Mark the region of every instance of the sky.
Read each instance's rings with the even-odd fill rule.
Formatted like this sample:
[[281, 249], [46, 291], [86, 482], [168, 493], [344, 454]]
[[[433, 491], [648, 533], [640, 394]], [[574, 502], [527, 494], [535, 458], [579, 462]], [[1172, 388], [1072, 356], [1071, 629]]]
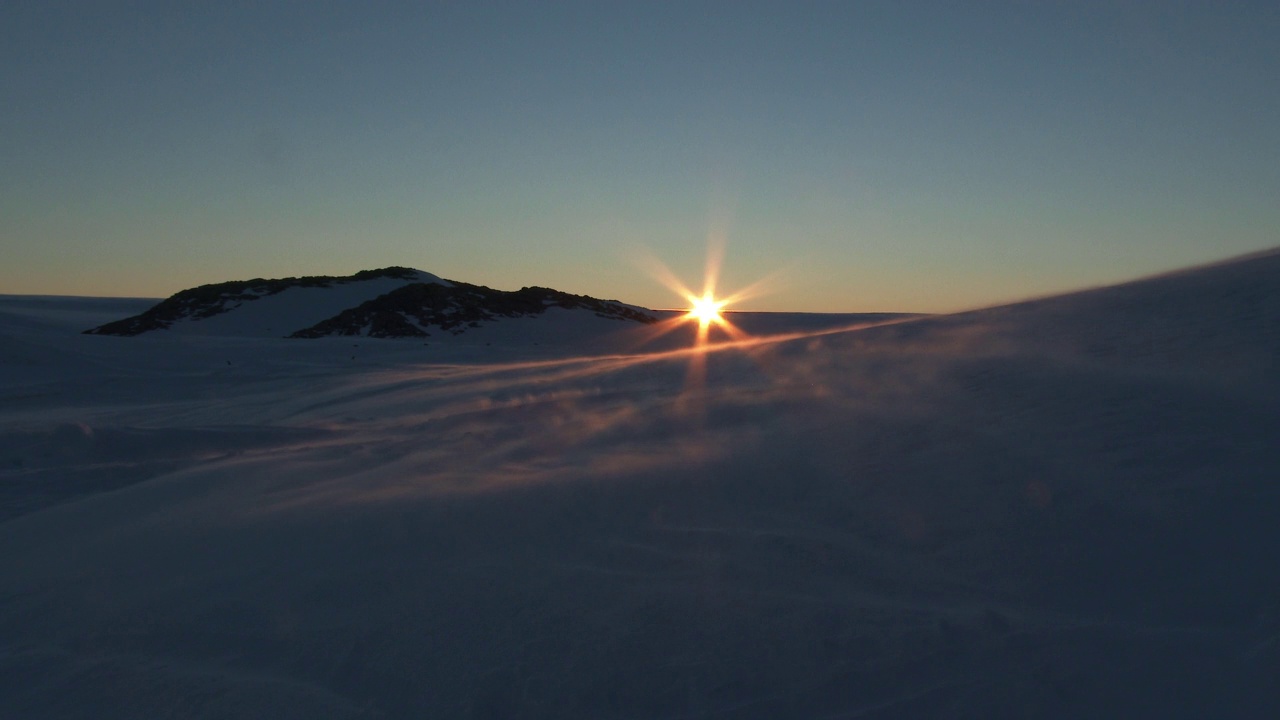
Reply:
[[1109, 283], [1276, 246], [1280, 233], [1280, 6], [1272, 2], [400, 2], [16, 2], [5, 3], [0, 32], [0, 293], [163, 297], [190, 286], [235, 279], [331, 274], [398, 264], [505, 290], [537, 285], [659, 308], [685, 305], [646, 270], [657, 260], [699, 290], [709, 239], [723, 240], [722, 293], [767, 281], [736, 309], [830, 312], [950, 311]]

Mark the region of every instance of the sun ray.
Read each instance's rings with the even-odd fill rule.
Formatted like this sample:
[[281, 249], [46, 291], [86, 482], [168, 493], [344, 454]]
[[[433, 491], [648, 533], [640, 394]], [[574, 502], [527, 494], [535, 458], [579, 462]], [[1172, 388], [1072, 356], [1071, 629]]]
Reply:
[[692, 306], [687, 314], [689, 318], [696, 321], [702, 326], [707, 326], [711, 324], [719, 324], [725, 322], [720, 313], [721, 308], [727, 303], [714, 298], [711, 292], [704, 292], [703, 296], [692, 300]]
[[776, 287], [782, 273], [775, 271], [737, 291], [721, 294], [721, 272], [724, 265], [728, 224], [725, 218], [713, 218], [712, 227], [707, 235], [706, 257], [701, 292], [695, 292], [666, 265], [647, 249], [637, 248], [634, 257], [636, 264], [685, 303], [682, 310], [654, 324], [636, 339], [640, 345], [647, 344], [681, 329], [688, 333], [689, 345], [673, 352], [687, 359], [686, 378], [676, 406], [683, 416], [694, 422], [705, 412], [709, 358], [721, 350], [740, 349], [749, 353], [758, 340], [734, 324], [732, 305], [765, 294]]
[[701, 348], [712, 342], [713, 334], [725, 336], [729, 341], [740, 341], [748, 336], [725, 317], [724, 312], [729, 305], [760, 294], [767, 281], [772, 280], [771, 276], [726, 296], [718, 296], [717, 291], [725, 255], [726, 237], [723, 231], [713, 230], [708, 234], [702, 293], [695, 293], [661, 261], [646, 251], [639, 254], [638, 262], [652, 277], [687, 302], [686, 310], [674, 323], [662, 322], [651, 332], [654, 339], [671, 332], [686, 323], [695, 323], [694, 348]]
[[714, 298], [724, 257], [726, 241], [726, 236], [723, 230], [714, 230], [708, 234], [708, 242], [706, 262], [704, 270], [703, 299]]

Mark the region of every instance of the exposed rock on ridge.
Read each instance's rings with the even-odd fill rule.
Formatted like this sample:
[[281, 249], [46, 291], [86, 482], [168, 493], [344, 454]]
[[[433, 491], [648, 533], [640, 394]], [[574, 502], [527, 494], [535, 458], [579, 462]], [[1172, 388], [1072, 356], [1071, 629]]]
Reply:
[[415, 279], [419, 277], [418, 271], [402, 267], [388, 267], [380, 269], [361, 271], [349, 276], [308, 276], [277, 279], [256, 279], [209, 284], [181, 291], [141, 314], [87, 330], [86, 334], [133, 336], [149, 331], [165, 329], [182, 320], [202, 320], [234, 310], [244, 304], [297, 287], [322, 288], [380, 278]]
[[429, 335], [424, 328], [432, 327], [458, 334], [481, 323], [497, 319], [536, 316], [553, 307], [591, 310], [598, 317], [645, 323], [657, 322], [655, 317], [623, 304], [539, 287], [526, 287], [514, 292], [498, 291], [487, 287], [452, 281], [452, 286], [421, 283], [408, 285], [362, 304], [314, 326], [292, 333], [291, 338], [313, 338], [332, 335], [367, 335], [371, 337], [423, 337]]
[[[528, 287], [510, 293], [481, 286], [445, 280], [421, 271], [400, 267], [390, 267], [342, 277], [320, 276], [269, 280], [259, 279], [212, 284], [181, 291], [143, 313], [85, 331], [89, 334], [133, 336], [156, 330], [271, 337], [310, 338], [357, 335], [384, 338], [429, 336], [428, 330], [438, 329], [456, 335], [502, 318], [526, 318], [542, 315], [550, 308], [588, 312], [597, 317], [649, 324], [658, 320], [639, 307], [538, 287]], [[264, 303], [254, 302], [279, 295]]]

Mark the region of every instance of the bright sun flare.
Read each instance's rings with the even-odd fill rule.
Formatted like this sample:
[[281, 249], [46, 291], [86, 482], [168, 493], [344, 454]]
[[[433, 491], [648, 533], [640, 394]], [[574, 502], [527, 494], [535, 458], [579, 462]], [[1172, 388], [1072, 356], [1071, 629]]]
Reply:
[[723, 322], [720, 311], [726, 302], [715, 300], [709, 293], [700, 298], [692, 298], [692, 307], [687, 315], [691, 318], [698, 321], [701, 325], [705, 326], [710, 324]]
[[717, 298], [717, 286], [724, 253], [724, 235], [720, 232], [712, 232], [708, 238], [707, 258], [701, 294], [696, 294], [678, 278], [659, 260], [651, 255], [640, 259], [654, 278], [688, 303], [688, 309], [685, 313], [658, 324], [652, 336], [656, 337], [696, 322], [696, 331], [693, 338], [694, 348], [702, 348], [712, 343], [712, 335], [718, 335], [733, 341], [745, 340], [747, 335], [722, 314], [724, 308], [759, 294], [766, 279], [753, 283], [744, 289]]

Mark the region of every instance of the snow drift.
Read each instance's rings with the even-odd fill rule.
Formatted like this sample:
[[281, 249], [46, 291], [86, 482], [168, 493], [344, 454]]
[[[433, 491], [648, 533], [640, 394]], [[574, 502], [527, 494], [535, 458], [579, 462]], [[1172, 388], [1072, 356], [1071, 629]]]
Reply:
[[[434, 352], [420, 343], [79, 336], [58, 309], [4, 299], [3, 333], [24, 344], [0, 357], [0, 465], [9, 513], [0, 528], [0, 715], [68, 717], [594, 718], [1263, 717], [1280, 701], [1280, 500], [1280, 255], [1275, 252], [1125, 285], [951, 316], [803, 328], [710, 348], [627, 351], [629, 343], [536, 351], [478, 344]], [[632, 338], [640, 348], [652, 326], [635, 324]], [[784, 315], [754, 320], [783, 332]], [[95, 301], [68, 301], [81, 319]]]

